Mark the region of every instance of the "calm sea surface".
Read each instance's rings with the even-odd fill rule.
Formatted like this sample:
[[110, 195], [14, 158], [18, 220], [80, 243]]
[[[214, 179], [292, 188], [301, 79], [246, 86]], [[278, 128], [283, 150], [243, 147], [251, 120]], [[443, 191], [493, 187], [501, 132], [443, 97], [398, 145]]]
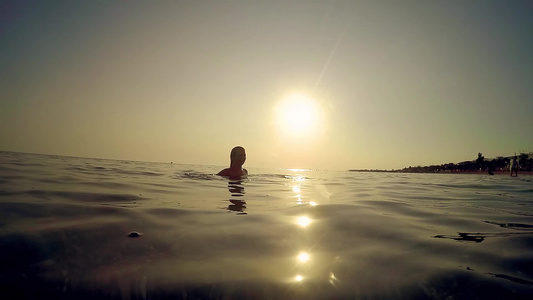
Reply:
[[108, 160], [0, 152], [0, 299], [533, 299], [533, 185], [531, 176], [520, 177], [477, 175], [366, 173], [248, 168], [251, 176], [238, 182], [214, 175], [221, 167]]

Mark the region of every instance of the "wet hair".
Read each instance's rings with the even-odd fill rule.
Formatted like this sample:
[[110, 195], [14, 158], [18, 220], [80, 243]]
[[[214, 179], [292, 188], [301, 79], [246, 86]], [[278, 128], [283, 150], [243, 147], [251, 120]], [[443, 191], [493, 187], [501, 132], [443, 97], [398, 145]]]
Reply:
[[234, 156], [236, 155], [237, 151], [242, 150], [244, 153], [245, 151], [245, 149], [241, 146], [237, 146], [235, 147], [231, 150], [230, 157], [231, 164], [229, 165], [233, 165], [234, 161]]
[[241, 150], [241, 148], [244, 152], [246, 150], [241, 146], [237, 146], [235, 147], [231, 150], [230, 157], [230, 158], [234, 156], [237, 151], [237, 150]]

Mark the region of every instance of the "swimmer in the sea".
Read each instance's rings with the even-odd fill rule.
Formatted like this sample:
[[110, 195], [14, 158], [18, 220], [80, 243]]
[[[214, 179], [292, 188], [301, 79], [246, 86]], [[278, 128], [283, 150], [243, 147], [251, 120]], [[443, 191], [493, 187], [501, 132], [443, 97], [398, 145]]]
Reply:
[[230, 156], [230, 167], [220, 171], [217, 175], [223, 176], [234, 177], [239, 177], [248, 175], [248, 171], [242, 167], [246, 160], [246, 155], [245, 150], [242, 146], [237, 146], [232, 149]]
[[[519, 167], [517, 159], [517, 158], [516, 154], [512, 160], [510, 168], [511, 172], [511, 177], [517, 177], [518, 175], [518, 171]], [[515, 173], [515, 176], [513, 176], [513, 173]]]

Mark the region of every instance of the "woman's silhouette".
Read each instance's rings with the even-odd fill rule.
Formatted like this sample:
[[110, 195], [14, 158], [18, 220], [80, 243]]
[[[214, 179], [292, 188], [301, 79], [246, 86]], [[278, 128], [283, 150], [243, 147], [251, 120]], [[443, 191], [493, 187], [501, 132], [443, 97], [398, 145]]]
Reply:
[[223, 176], [227, 176], [231, 178], [239, 179], [243, 176], [248, 175], [248, 171], [242, 167], [246, 160], [246, 155], [245, 150], [242, 146], [238, 146], [233, 148], [230, 154], [230, 167], [220, 171], [217, 175]]

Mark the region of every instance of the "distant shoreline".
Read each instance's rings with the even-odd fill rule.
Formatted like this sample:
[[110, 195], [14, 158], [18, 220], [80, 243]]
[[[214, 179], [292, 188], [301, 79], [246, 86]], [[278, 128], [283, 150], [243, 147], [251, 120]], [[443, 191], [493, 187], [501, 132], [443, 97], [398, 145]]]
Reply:
[[[401, 170], [357, 170], [353, 169], [347, 171], [351, 172], [370, 173], [391, 173], [414, 174], [470, 174], [483, 175], [492, 176], [486, 171], [448, 171], [426, 172], [409, 172]], [[505, 170], [503, 171], [492, 171], [495, 176], [501, 176], [503, 175], [510, 176], [510, 170]], [[533, 176], [533, 171], [519, 171], [518, 176], [524, 175], [529, 176]]]

